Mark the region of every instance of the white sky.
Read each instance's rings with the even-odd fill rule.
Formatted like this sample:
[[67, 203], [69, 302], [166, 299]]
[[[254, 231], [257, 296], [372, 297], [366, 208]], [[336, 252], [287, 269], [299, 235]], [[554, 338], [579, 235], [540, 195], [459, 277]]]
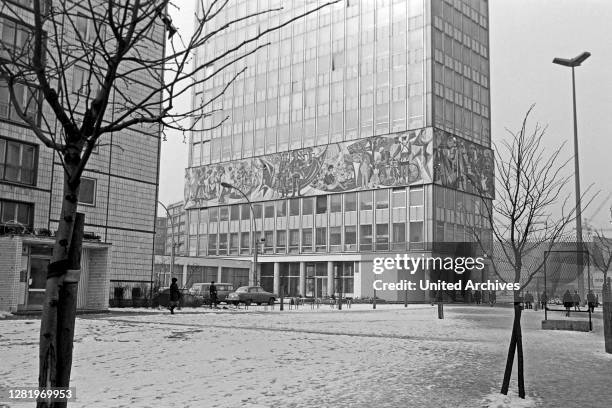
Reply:
[[[609, 27], [612, 20], [612, 0], [490, 0], [491, 111], [493, 141], [506, 136], [505, 128], [519, 128], [524, 114], [531, 104], [537, 104], [531, 120], [548, 126], [546, 141], [551, 148], [567, 141], [566, 158], [573, 155], [573, 135], [570, 69], [552, 64], [553, 57], [571, 58], [587, 50], [593, 55], [576, 71], [579, 149], [582, 190], [592, 183], [594, 191], [601, 191], [596, 201], [584, 211], [583, 220], [598, 228], [610, 228], [612, 197], [608, 197], [612, 190], [609, 153], [612, 147], [612, 137], [609, 127], [603, 119], [612, 113], [612, 76], [609, 71], [612, 64], [612, 31]], [[181, 135], [172, 135], [162, 144], [160, 184], [160, 200], [166, 204], [183, 200], [184, 172], [187, 162], [187, 147]], [[181, 0], [174, 2], [180, 5], [180, 10], [170, 10], [174, 22], [184, 37], [188, 38], [193, 25], [195, 0]], [[568, 187], [568, 194], [573, 194], [573, 184]], [[601, 203], [601, 210], [594, 214]], [[191, 103], [188, 97], [183, 103]], [[573, 162], [568, 169], [573, 170]]]

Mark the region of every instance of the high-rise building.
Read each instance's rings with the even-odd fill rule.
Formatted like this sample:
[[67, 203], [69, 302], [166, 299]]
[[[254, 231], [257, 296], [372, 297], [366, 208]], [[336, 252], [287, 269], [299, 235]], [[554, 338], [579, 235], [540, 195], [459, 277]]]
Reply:
[[[434, 277], [434, 271], [421, 269], [413, 275], [396, 269], [377, 276], [372, 273], [373, 259], [404, 254], [418, 256], [435, 254], [435, 242], [473, 242], [473, 232], [484, 226], [482, 198], [494, 195], [493, 156], [490, 146], [488, 7], [487, 0], [345, 0], [324, 8], [270, 34], [262, 41], [271, 43], [207, 81], [193, 93], [193, 107], [203, 106], [201, 119], [191, 137], [185, 199], [188, 216], [187, 252], [192, 256], [252, 257], [254, 245], [259, 245], [258, 271], [252, 274], [250, 283], [259, 283], [266, 289], [293, 295], [324, 297], [342, 292], [344, 296], [372, 297], [374, 280], [394, 281]], [[283, 5], [283, 10], [246, 19], [217, 35], [196, 55], [196, 64], [204, 64], [242, 40], [324, 3], [320, 1], [291, 0], [233, 1], [222, 10], [217, 23]], [[201, 75], [211, 75], [233, 55], [206, 66]], [[379, 297], [400, 301], [405, 294], [396, 291], [377, 293]], [[411, 301], [425, 300], [429, 294], [417, 290], [407, 295]], [[227, 87], [222, 96], [208, 103], [210, 97]], [[461, 276], [481, 280], [481, 272]], [[245, 71], [227, 86], [233, 77], [245, 67]]]
[[[153, 248], [159, 168], [160, 128], [155, 124], [125, 130], [102, 137], [90, 158], [81, 180], [78, 212], [85, 213], [85, 239], [83, 247], [82, 268], [77, 307], [81, 309], [102, 309], [108, 307], [109, 293], [116, 292], [114, 287], [139, 286], [141, 291], [124, 291], [127, 298], [132, 293], [148, 293], [145, 287], [149, 284], [153, 265]], [[64, 170], [59, 155], [41, 143], [32, 130], [17, 116], [4, 79], [0, 78], [0, 310], [41, 309], [47, 272], [61, 209]], [[0, 5], [0, 59], [9, 57], [27, 44], [33, 24], [32, 1], [8, 0]], [[56, 25], [57, 35], [65, 44], [66, 49], [78, 50], [77, 31], [83, 41], [93, 43], [96, 36], [89, 6], [75, 3], [71, 11], [73, 24]], [[84, 89], [96, 86], [93, 76], [88, 83], [89, 62], [82, 56], [79, 61], [69, 64], [64, 72], [67, 83], [64, 91], [68, 93], [62, 101], [70, 100], [78, 115], [87, 98]], [[153, 87], [151, 77], [141, 71], [130, 76], [130, 85], [111, 98], [110, 106], [120, 106], [126, 98], [135, 98]], [[46, 102], [26, 104], [32, 88], [24, 84], [18, 97], [38, 120], [49, 124], [59, 136], [61, 127]], [[162, 57], [166, 32], [161, 21], [150, 30], [150, 56]], [[129, 61], [124, 68], [129, 69]]]

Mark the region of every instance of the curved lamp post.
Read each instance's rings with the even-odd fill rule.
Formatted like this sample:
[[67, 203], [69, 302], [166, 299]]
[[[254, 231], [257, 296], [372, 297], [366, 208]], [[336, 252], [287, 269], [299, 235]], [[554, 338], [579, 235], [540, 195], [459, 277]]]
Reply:
[[[583, 251], [582, 242], [583, 244], [582, 227], [582, 222], [581, 217], [582, 213], [581, 208], [581, 195], [579, 169], [578, 137], [577, 132], [576, 94], [575, 85], [575, 68], [581, 65], [585, 60], [592, 55], [588, 52], [584, 52], [579, 55], [570, 59], [560, 58], [558, 57], [553, 59], [552, 63], [571, 68], [572, 78], [573, 115], [574, 150], [575, 180], [576, 221], [576, 238], [578, 251]], [[584, 288], [583, 281], [582, 278], [579, 282], [579, 289], [583, 297], [584, 295]]]
[[221, 182], [220, 185], [225, 188], [229, 189], [233, 189], [242, 195], [249, 205], [252, 217], [251, 218], [251, 228], [253, 247], [253, 282], [255, 286], [259, 285], [258, 266], [258, 246], [256, 224], [256, 219], [254, 209], [252, 203], [244, 192], [235, 186], [231, 184], [225, 182]]

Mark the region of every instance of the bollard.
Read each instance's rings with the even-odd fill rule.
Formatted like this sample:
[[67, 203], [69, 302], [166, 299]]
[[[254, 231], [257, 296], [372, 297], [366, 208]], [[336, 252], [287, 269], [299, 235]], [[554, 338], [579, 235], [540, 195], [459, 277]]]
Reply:
[[376, 290], [374, 290], [373, 305], [373, 309], [376, 309]]

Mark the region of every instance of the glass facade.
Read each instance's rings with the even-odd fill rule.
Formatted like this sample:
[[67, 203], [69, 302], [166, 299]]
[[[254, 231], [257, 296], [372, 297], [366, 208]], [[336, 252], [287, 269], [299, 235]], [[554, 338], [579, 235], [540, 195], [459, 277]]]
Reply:
[[[262, 263], [261, 282], [273, 289], [302, 294], [331, 293], [330, 265], [300, 261], [300, 257], [324, 256], [326, 262], [338, 262], [334, 255], [418, 251], [426, 249], [426, 242], [469, 240], [469, 227], [483, 220], [478, 195], [492, 195], [490, 156], [488, 29], [488, 4], [486, 0], [453, 1], [449, 0], [347, 0], [325, 8], [265, 36], [270, 44], [203, 82], [193, 95], [193, 105], [202, 111], [191, 137], [185, 201], [188, 210], [189, 252], [201, 256], [252, 255], [256, 228]], [[200, 79], [211, 74], [236, 54], [207, 65], [208, 61], [243, 40], [323, 3], [316, 0], [282, 1], [283, 9], [277, 13], [265, 13], [229, 27], [196, 53], [196, 63], [204, 65]], [[211, 29], [226, 20], [281, 5], [281, 0], [237, 1], [228, 3]], [[355, 266], [341, 268], [345, 293], [361, 292], [354, 286]], [[281, 262], [276, 284], [273, 271], [266, 263], [284, 255], [295, 255], [290, 263]], [[240, 194], [220, 182], [238, 187], [254, 202], [253, 212]], [[304, 287], [300, 287], [300, 274], [305, 275]], [[475, 182], [484, 189], [469, 187]], [[221, 93], [219, 99], [205, 99]]]

